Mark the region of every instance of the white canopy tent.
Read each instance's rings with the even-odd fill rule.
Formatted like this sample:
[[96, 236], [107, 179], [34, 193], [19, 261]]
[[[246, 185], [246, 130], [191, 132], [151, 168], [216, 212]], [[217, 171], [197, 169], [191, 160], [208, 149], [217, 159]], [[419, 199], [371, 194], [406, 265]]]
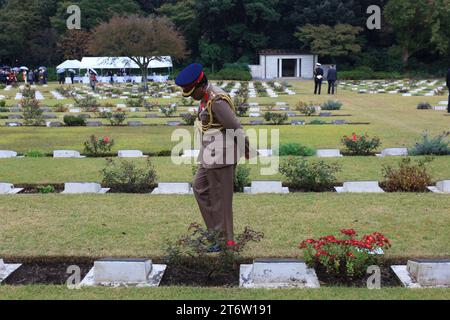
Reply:
[[81, 62], [77, 60], [66, 60], [61, 64], [56, 67], [57, 70], [62, 69], [81, 69]]
[[[138, 65], [128, 57], [84, 57], [81, 62], [79, 69], [139, 69]], [[148, 69], [165, 68], [173, 68], [172, 60], [170, 56], [165, 56], [158, 60], [152, 60], [149, 65]]]

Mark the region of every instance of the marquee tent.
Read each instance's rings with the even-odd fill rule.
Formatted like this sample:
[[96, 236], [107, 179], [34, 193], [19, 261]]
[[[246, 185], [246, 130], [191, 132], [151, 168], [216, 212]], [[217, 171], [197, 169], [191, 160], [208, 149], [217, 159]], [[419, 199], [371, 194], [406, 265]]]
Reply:
[[[79, 69], [135, 69], [139, 69], [139, 66], [135, 62], [130, 59], [126, 57], [84, 57], [81, 62]], [[152, 60], [149, 65], [149, 69], [164, 68], [173, 68], [172, 60], [170, 56], [165, 56], [160, 58], [162, 60]]]
[[56, 67], [57, 70], [62, 69], [70, 69], [68, 68], [75, 69], [80, 69], [81, 67], [81, 62], [77, 60], [66, 60], [61, 64]]

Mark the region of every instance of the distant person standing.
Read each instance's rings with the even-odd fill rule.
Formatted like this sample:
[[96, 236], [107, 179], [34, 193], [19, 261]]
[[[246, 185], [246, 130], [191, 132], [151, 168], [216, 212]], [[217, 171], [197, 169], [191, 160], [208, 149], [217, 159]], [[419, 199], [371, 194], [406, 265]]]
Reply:
[[35, 84], [34, 83], [34, 75], [33, 70], [30, 70], [28, 73], [28, 83], [31, 85]]
[[74, 78], [75, 74], [72, 72], [70, 72], [71, 85], [72, 84], [74, 84]]
[[317, 66], [314, 72], [314, 76], [315, 86], [314, 94], [321, 94], [321, 88], [323, 79], [324, 71], [321, 67], [321, 65], [322, 64], [318, 63], [315, 65]]
[[110, 77], [110, 84], [113, 84], [114, 83], [113, 72], [111, 70], [108, 72], [108, 76]]
[[447, 108], [448, 113], [450, 113], [450, 68], [449, 68], [447, 73], [446, 82], [447, 87], [449, 91], [448, 105]]
[[62, 73], [59, 73], [58, 76], [58, 81], [60, 85], [63, 85], [65, 82], [65, 75], [62, 71]]
[[337, 80], [337, 72], [335, 66], [336, 65], [332, 65], [330, 69], [329, 68], [327, 76], [328, 86], [328, 94], [330, 94], [334, 95], [335, 93], [335, 84]]
[[96, 85], [97, 79], [96, 74], [92, 71], [90, 71], [90, 85], [93, 91], [95, 92], [96, 90]]

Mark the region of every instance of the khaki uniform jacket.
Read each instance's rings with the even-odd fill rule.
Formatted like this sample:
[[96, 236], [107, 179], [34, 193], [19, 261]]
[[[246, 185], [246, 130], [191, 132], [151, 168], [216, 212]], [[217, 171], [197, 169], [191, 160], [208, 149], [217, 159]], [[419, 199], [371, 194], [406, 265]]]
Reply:
[[[219, 94], [228, 94], [223, 90], [213, 85], [209, 84], [207, 90], [210, 99], [215, 100], [212, 106], [213, 124], [221, 124], [221, 128], [211, 128], [205, 132], [201, 132], [197, 131], [198, 137], [201, 138], [200, 145], [201, 146], [198, 160], [204, 168], [209, 169], [221, 168], [232, 165], [236, 165], [244, 155], [248, 158], [250, 153], [248, 140], [242, 127], [234, 111], [227, 101], [216, 97]], [[206, 107], [203, 111], [199, 111], [198, 117], [200, 122], [204, 125], [208, 124], [210, 120], [210, 116]]]

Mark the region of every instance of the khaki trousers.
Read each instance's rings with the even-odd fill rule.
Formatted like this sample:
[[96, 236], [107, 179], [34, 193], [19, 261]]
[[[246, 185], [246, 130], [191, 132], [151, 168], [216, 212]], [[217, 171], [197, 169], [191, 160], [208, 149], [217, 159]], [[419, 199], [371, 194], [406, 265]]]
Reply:
[[207, 228], [212, 231], [220, 231], [227, 241], [234, 241], [233, 226], [233, 205], [234, 183], [234, 176], [235, 166], [232, 165], [221, 168], [207, 169], [200, 165], [194, 180], [193, 190]]

